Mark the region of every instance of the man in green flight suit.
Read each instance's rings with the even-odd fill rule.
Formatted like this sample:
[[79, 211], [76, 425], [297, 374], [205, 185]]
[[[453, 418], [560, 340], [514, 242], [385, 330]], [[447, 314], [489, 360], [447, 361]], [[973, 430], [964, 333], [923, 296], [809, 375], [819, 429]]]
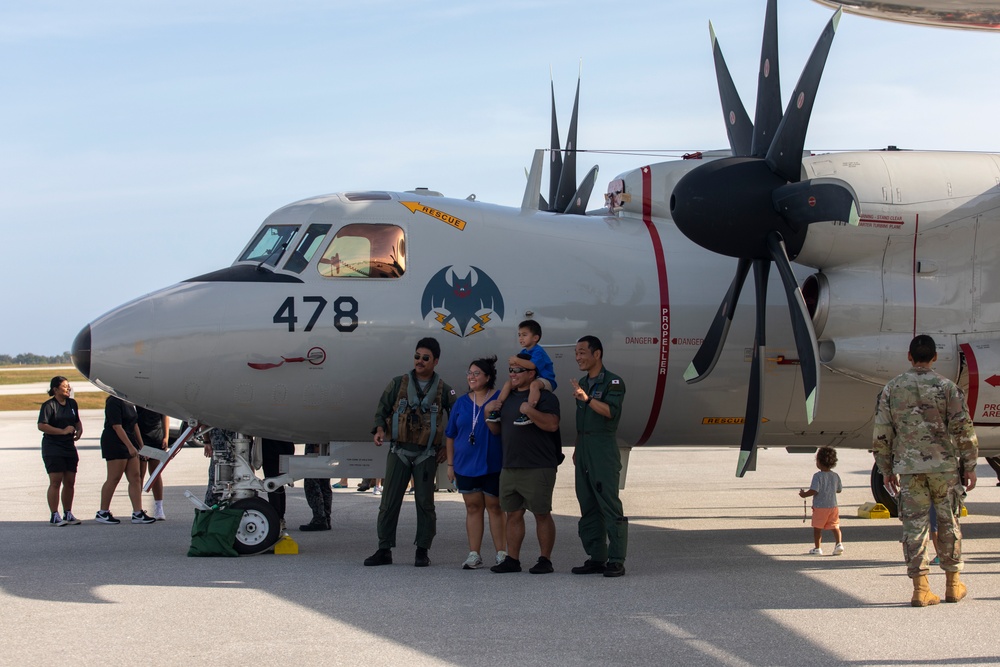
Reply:
[[443, 432], [448, 420], [448, 413], [455, 400], [455, 391], [434, 372], [441, 352], [437, 339], [426, 337], [417, 342], [414, 357], [414, 368], [410, 373], [393, 378], [383, 393], [374, 417], [373, 440], [378, 447], [388, 438], [390, 442], [383, 489], [377, 522], [378, 550], [363, 562], [367, 567], [392, 564], [391, 550], [395, 545], [398, 520], [404, 495], [411, 476], [414, 484], [414, 498], [417, 515], [415, 566], [424, 568], [430, 564], [428, 552], [436, 532], [436, 515], [434, 503], [435, 474], [437, 465], [445, 459]]
[[940, 549], [940, 566], [946, 573], [946, 602], [957, 602], [966, 596], [966, 588], [959, 575], [963, 567], [961, 546], [962, 536], [956, 514], [962, 492], [975, 488], [978, 443], [964, 395], [954, 382], [934, 372], [930, 366], [937, 360], [936, 343], [929, 335], [917, 335], [910, 343], [908, 355], [912, 368], [890, 381], [879, 395], [873, 435], [873, 453], [887, 490], [898, 495], [899, 516], [904, 528], [903, 547], [908, 576], [913, 580], [914, 590], [910, 605], [917, 607], [939, 604], [940, 598], [929, 591], [927, 547], [930, 505], [936, 508]]
[[602, 574], [606, 577], [619, 577], [625, 574], [624, 563], [627, 549], [628, 525], [618, 493], [621, 468], [621, 459], [616, 437], [625, 391], [623, 379], [603, 367], [603, 345], [597, 337], [588, 335], [580, 338], [575, 348], [575, 357], [580, 369], [587, 373], [578, 381], [572, 380], [576, 402], [576, 422], [577, 436], [573, 457], [575, 468], [575, 485], [581, 513], [578, 529], [588, 560], [581, 566], [572, 568], [573, 574]]

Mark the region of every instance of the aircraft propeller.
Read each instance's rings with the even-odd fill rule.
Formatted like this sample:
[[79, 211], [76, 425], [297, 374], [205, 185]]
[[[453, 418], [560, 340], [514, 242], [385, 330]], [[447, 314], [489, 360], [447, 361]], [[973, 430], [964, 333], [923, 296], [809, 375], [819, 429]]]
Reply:
[[545, 211], [559, 213], [584, 215], [598, 175], [598, 168], [596, 164], [587, 174], [578, 188], [575, 182], [576, 178], [577, 130], [580, 87], [579, 77], [568, 133], [565, 152], [561, 149], [557, 122], [554, 87], [551, 82], [551, 129], [549, 178], [550, 176], [549, 205], [543, 196], [539, 196], [539, 209]]
[[808, 122], [824, 67], [842, 12], [838, 9], [822, 33], [782, 115], [778, 61], [776, 0], [768, 0], [761, 52], [755, 120], [752, 126], [729, 72], [711, 23], [710, 30], [720, 95], [733, 157], [711, 161], [689, 172], [675, 186], [670, 201], [671, 216], [681, 231], [690, 239], [708, 250], [739, 259], [736, 274], [701, 346], [683, 377], [689, 384], [704, 379], [715, 366], [728, 333], [746, 276], [753, 267], [756, 298], [756, 325], [747, 402], [737, 476], [743, 477], [754, 453], [760, 429], [763, 394], [762, 364], [765, 345], [766, 289], [772, 261], [777, 268], [786, 293], [805, 392], [807, 421], [814, 420], [819, 390], [819, 361], [817, 340], [810, 317], [790, 264], [803, 246], [809, 224], [824, 221], [839, 221], [857, 224], [859, 207], [854, 192], [836, 179], [801, 180], [803, 151]]

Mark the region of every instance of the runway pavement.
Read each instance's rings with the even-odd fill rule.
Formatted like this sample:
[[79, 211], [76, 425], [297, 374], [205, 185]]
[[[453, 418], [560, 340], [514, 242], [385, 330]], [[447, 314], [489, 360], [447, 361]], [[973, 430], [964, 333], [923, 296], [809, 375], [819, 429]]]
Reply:
[[[560, 468], [555, 501], [558, 533], [551, 575], [504, 574], [459, 569], [467, 553], [463, 504], [458, 494], [438, 493], [438, 531], [428, 568], [413, 568], [414, 512], [411, 499], [404, 501], [394, 565], [367, 569], [361, 562], [375, 550], [376, 497], [351, 490], [334, 491], [333, 532], [301, 533], [295, 528], [310, 518], [300, 485], [289, 490], [287, 521], [300, 548], [299, 555], [204, 559], [186, 557], [193, 509], [182, 492], [204, 493], [207, 463], [200, 449], [184, 449], [165, 471], [167, 521], [148, 526], [127, 524], [128, 504], [123, 481], [111, 509], [127, 521], [117, 527], [92, 521], [105, 471], [98, 449], [102, 412], [85, 411], [75, 510], [84, 525], [49, 528], [35, 412], [0, 413], [0, 468], [8, 477], [0, 492], [0, 624], [4, 636], [0, 665], [203, 665], [544, 665], [998, 665], [997, 634], [1000, 611], [1000, 489], [988, 465], [979, 466], [981, 485], [969, 497], [970, 516], [963, 521], [969, 599], [918, 610], [908, 605], [911, 588], [902, 563], [899, 521], [854, 519], [857, 506], [869, 500], [870, 453], [841, 449], [839, 471], [845, 486], [840, 498], [846, 555], [810, 557], [811, 534], [797, 490], [808, 485], [815, 468], [812, 456], [761, 450], [757, 472], [735, 479], [736, 453], [734, 449], [648, 448], [634, 450], [623, 500], [631, 525], [626, 577], [573, 576], [568, 570], [586, 559], [576, 534], [577, 511], [570, 460]], [[530, 566], [538, 555], [531, 518], [521, 560]], [[930, 577], [933, 588], [943, 596], [944, 576], [939, 570]], [[493, 547], [484, 547], [484, 559], [493, 560]]]

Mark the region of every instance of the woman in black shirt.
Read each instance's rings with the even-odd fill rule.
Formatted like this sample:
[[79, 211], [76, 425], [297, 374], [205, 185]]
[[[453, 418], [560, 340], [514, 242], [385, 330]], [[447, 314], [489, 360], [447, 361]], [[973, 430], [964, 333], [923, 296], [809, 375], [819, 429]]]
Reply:
[[[75, 443], [84, 434], [76, 401], [70, 397], [71, 389], [69, 381], [63, 375], [51, 378], [48, 394], [51, 398], [41, 406], [38, 419], [38, 429], [42, 432], [41, 453], [49, 479], [47, 498], [50, 511], [50, 526], [80, 525], [80, 521], [71, 513], [79, 458]], [[65, 516], [60, 516], [58, 509], [60, 496]]]

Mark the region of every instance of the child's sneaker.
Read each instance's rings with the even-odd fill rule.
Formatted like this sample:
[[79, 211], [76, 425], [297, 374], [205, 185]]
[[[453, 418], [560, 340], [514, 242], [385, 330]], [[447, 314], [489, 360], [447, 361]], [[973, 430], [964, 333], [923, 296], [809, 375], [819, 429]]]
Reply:
[[844, 547], [842, 543], [837, 543], [833, 551], [833, 555], [838, 556], [838, 555], [842, 555], [844, 552]]
[[63, 519], [66, 525], [80, 525], [81, 521], [72, 514], [72, 512], [67, 510], [64, 515]]
[[499, 423], [501, 420], [500, 412], [495, 410], [490, 412], [487, 416], [486, 421], [488, 423]]
[[821, 548], [817, 547], [812, 549], [807, 553], [810, 555], [823, 555], [823, 552]]
[[132, 513], [131, 520], [132, 524], [148, 524], [155, 523], [156, 520], [153, 518], [148, 516], [144, 510], [140, 510], [142, 511]]
[[531, 419], [526, 415], [522, 415], [515, 419], [513, 423], [516, 426], [522, 426], [529, 425], [533, 423]]
[[100, 510], [96, 512], [95, 521], [106, 524], [120, 524], [121, 521], [113, 516], [110, 511]]
[[53, 512], [50, 518], [49, 525], [55, 527], [61, 527], [67, 525], [67, 524], [58, 512]]

